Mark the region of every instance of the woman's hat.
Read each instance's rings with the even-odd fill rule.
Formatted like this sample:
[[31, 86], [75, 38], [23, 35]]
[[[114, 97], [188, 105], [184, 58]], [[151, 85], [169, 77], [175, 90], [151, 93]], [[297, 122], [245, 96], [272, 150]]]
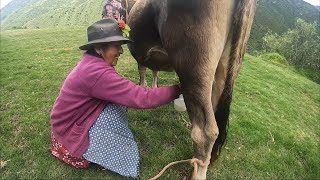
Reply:
[[105, 43], [109, 42], [122, 41], [125, 45], [125, 43], [132, 42], [131, 40], [123, 36], [122, 30], [120, 28], [118, 23], [115, 19], [111, 18], [106, 18], [108, 19], [103, 19], [96, 22], [87, 28], [88, 43], [79, 47], [79, 49], [84, 50], [88, 50], [93, 47], [97, 44]]

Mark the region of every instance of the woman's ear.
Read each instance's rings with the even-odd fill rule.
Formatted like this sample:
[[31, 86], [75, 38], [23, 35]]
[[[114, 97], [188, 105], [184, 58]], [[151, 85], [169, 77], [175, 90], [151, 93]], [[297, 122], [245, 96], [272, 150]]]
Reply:
[[102, 53], [102, 48], [94, 48], [94, 49], [98, 55], [99, 54], [101, 57]]

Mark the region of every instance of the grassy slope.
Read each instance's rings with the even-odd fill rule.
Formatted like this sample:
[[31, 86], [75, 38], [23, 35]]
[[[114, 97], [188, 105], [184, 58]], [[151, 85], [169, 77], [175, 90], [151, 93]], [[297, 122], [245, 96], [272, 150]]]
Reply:
[[9, 15], [4, 21], [2, 25], [1, 29], [24, 28], [45, 28], [61, 26], [89, 25], [101, 18], [101, 10], [102, 4], [104, 0], [85, 0], [87, 1], [79, 0], [67, 0], [69, 1], [61, 0], [32, 0], [32, 2], [18, 11], [16, 11]]
[[[235, 87], [234, 92], [228, 141], [218, 162], [208, 171], [208, 179], [314, 179], [320, 177], [319, 169], [320, 157], [320, 129], [319, 125], [320, 113], [320, 86], [293, 72], [290, 68], [266, 62], [254, 57], [247, 55]], [[96, 165], [91, 166], [89, 170], [77, 170], [58, 161], [50, 153], [50, 127], [49, 116], [52, 105], [66, 76], [76, 64], [82, 52], [76, 48], [85, 41], [86, 28], [61, 28], [59, 29], [24, 30], [1, 31], [0, 64], [0, 135], [0, 160], [7, 163], [0, 171], [0, 179], [122, 179], [118, 175], [109, 172]], [[141, 166], [141, 179], [146, 179], [156, 174], [165, 165], [171, 161], [190, 158], [192, 154], [190, 131], [186, 126], [188, 119], [186, 113], [179, 114], [175, 113], [171, 104], [160, 108], [142, 111], [134, 110], [129, 110], [130, 125], [138, 141], [142, 157]], [[126, 51], [117, 67], [121, 74], [135, 82], [139, 82], [135, 63]], [[187, 165], [178, 165], [165, 174], [163, 179], [177, 179], [188, 172], [191, 168]], [[173, 73], [161, 73], [161, 86], [178, 82]]]

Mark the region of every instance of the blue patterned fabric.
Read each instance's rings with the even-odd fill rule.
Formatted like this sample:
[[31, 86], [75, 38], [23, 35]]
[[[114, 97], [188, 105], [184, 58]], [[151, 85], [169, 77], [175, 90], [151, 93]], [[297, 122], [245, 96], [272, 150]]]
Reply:
[[107, 169], [117, 173], [123, 176], [137, 178], [139, 174], [139, 155], [137, 143], [135, 142], [134, 137], [128, 126], [127, 108], [120, 105], [114, 104], [108, 104], [101, 113], [97, 120], [92, 126], [89, 131], [89, 146], [87, 150], [82, 156], [89, 161], [100, 165]]

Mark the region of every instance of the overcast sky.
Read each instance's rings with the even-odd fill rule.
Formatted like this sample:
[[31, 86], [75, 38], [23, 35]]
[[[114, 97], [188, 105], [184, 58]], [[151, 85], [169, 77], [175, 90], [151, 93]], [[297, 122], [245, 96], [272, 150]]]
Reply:
[[[310, 3], [311, 4], [320, 6], [320, 0], [303, 0]], [[1, 4], [1, 8], [8, 4], [10, 1], [13, 1], [11, 0], [0, 0]]]
[[8, 4], [10, 1], [13, 1], [11, 0], [0, 0], [1, 4], [1, 8]]
[[315, 5], [320, 6], [320, 0], [303, 0], [311, 4]]

